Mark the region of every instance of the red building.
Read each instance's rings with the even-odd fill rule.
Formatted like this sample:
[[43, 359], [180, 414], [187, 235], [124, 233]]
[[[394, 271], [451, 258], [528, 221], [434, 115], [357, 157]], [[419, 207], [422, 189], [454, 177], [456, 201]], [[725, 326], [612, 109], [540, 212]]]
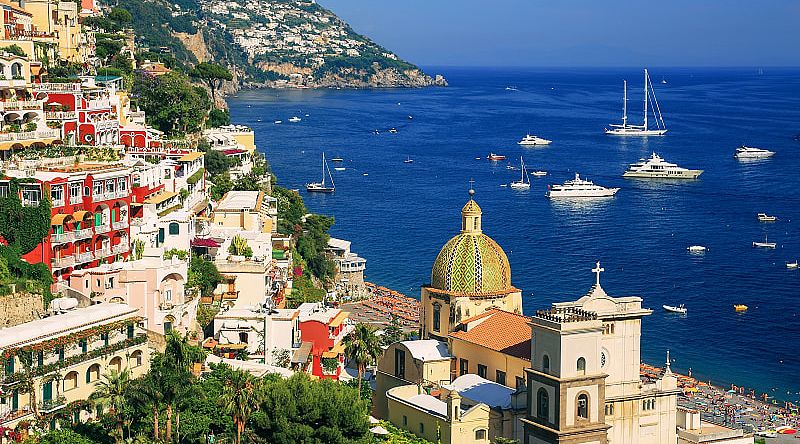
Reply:
[[45, 111], [47, 120], [61, 123], [65, 142], [81, 145], [113, 145], [119, 143], [119, 128], [118, 111], [111, 101], [112, 92], [109, 88], [94, 86], [87, 86], [77, 83], [43, 83], [32, 85], [38, 97], [46, 97]]
[[[20, 184], [19, 194], [25, 206], [38, 206], [44, 193], [49, 193], [51, 204], [51, 230], [41, 244], [22, 257], [30, 263], [46, 263], [57, 281], [68, 276], [73, 270], [93, 267], [103, 263], [128, 258], [130, 249], [129, 209], [131, 202], [131, 170], [121, 165], [79, 164], [72, 166], [38, 170], [34, 174], [35, 182]], [[10, 179], [0, 179], [0, 196], [10, 193]]]
[[302, 341], [312, 343], [310, 355], [311, 359], [310, 368], [311, 374], [317, 377], [338, 380], [344, 364], [344, 347], [342, 340], [352, 330], [352, 326], [346, 322], [350, 313], [334, 308], [326, 308], [314, 303], [305, 303], [300, 306], [299, 326], [301, 333]]

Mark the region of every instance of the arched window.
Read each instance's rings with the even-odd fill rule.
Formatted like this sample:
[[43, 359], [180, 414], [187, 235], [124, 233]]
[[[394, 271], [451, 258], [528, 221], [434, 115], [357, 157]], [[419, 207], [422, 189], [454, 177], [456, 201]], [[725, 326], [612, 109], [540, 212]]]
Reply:
[[475, 431], [475, 440], [478, 441], [482, 441], [487, 439], [487, 430], [485, 429], [479, 429]]
[[119, 357], [115, 357], [110, 360], [110, 361], [108, 365], [108, 370], [111, 371], [115, 371], [119, 374], [122, 370], [122, 359]]
[[138, 367], [142, 365], [143, 363], [143, 354], [141, 350], [136, 350], [131, 354], [131, 358], [132, 366], [134, 367]]
[[544, 355], [542, 359], [542, 371], [545, 373], [549, 373], [550, 369], [550, 359], [548, 355]]
[[577, 367], [576, 365], [577, 373], [580, 375], [584, 375], [586, 371], [586, 362], [585, 358], [581, 357], [577, 360]]
[[98, 364], [93, 364], [87, 369], [86, 374], [86, 383], [90, 383], [99, 379], [100, 375], [100, 365]]
[[537, 393], [537, 418], [545, 421], [549, 421], [549, 396], [545, 388], [540, 388]]
[[440, 330], [440, 317], [441, 305], [437, 303], [433, 303], [433, 330], [439, 332]]
[[75, 371], [70, 371], [64, 378], [64, 391], [72, 390], [78, 387], [78, 373]]
[[171, 235], [178, 235], [180, 231], [179, 226], [179, 224], [175, 222], [171, 222], [168, 228], [170, 236]]
[[589, 403], [588, 394], [583, 393], [579, 395], [578, 394], [576, 407], [577, 411], [577, 418], [588, 419]]

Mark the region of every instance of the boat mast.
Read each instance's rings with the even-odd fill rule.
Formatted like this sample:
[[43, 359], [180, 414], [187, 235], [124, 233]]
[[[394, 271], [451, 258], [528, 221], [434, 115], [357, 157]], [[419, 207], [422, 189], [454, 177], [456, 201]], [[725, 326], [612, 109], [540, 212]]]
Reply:
[[644, 71], [644, 121], [643, 125], [646, 132], [648, 128], [648, 72], [646, 68]]
[[[335, 185], [330, 168], [326, 165], [328, 164], [323, 161], [323, 168], [326, 169], [327, 169], [328, 175], [330, 179], [331, 184], [331, 188], [335, 189]], [[324, 181], [324, 170], [323, 172], [323, 183]]]
[[321, 180], [323, 188], [325, 185], [325, 154], [323, 151], [322, 156], [322, 178]]
[[622, 119], [623, 123], [623, 127], [626, 127], [627, 117], [627, 82], [628, 81], [624, 80], [624, 86], [623, 107], [623, 117]]

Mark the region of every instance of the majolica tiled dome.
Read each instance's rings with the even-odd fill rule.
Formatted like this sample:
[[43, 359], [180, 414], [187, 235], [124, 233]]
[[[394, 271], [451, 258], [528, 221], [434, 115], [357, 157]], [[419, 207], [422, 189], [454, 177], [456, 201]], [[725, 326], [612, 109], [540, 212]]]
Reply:
[[462, 232], [448, 241], [440, 251], [433, 265], [431, 277], [431, 287], [451, 293], [468, 295], [495, 294], [513, 290], [509, 262], [507, 256], [499, 245], [481, 231], [481, 209], [471, 198], [462, 210]]

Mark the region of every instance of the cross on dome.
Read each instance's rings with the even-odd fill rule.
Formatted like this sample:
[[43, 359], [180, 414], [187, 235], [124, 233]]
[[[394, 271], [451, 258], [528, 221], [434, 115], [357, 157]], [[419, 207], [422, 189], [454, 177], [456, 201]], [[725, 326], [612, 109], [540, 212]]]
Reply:
[[596, 267], [591, 271], [596, 274], [596, 285], [599, 286], [600, 284], [600, 273], [605, 271], [604, 268], [601, 268], [600, 264], [600, 260], [596, 262]]
[[470, 183], [470, 187], [468, 191], [468, 194], [470, 195], [470, 199], [475, 193], [474, 186], [473, 186], [475, 182], [473, 178], [470, 178], [469, 183]]

